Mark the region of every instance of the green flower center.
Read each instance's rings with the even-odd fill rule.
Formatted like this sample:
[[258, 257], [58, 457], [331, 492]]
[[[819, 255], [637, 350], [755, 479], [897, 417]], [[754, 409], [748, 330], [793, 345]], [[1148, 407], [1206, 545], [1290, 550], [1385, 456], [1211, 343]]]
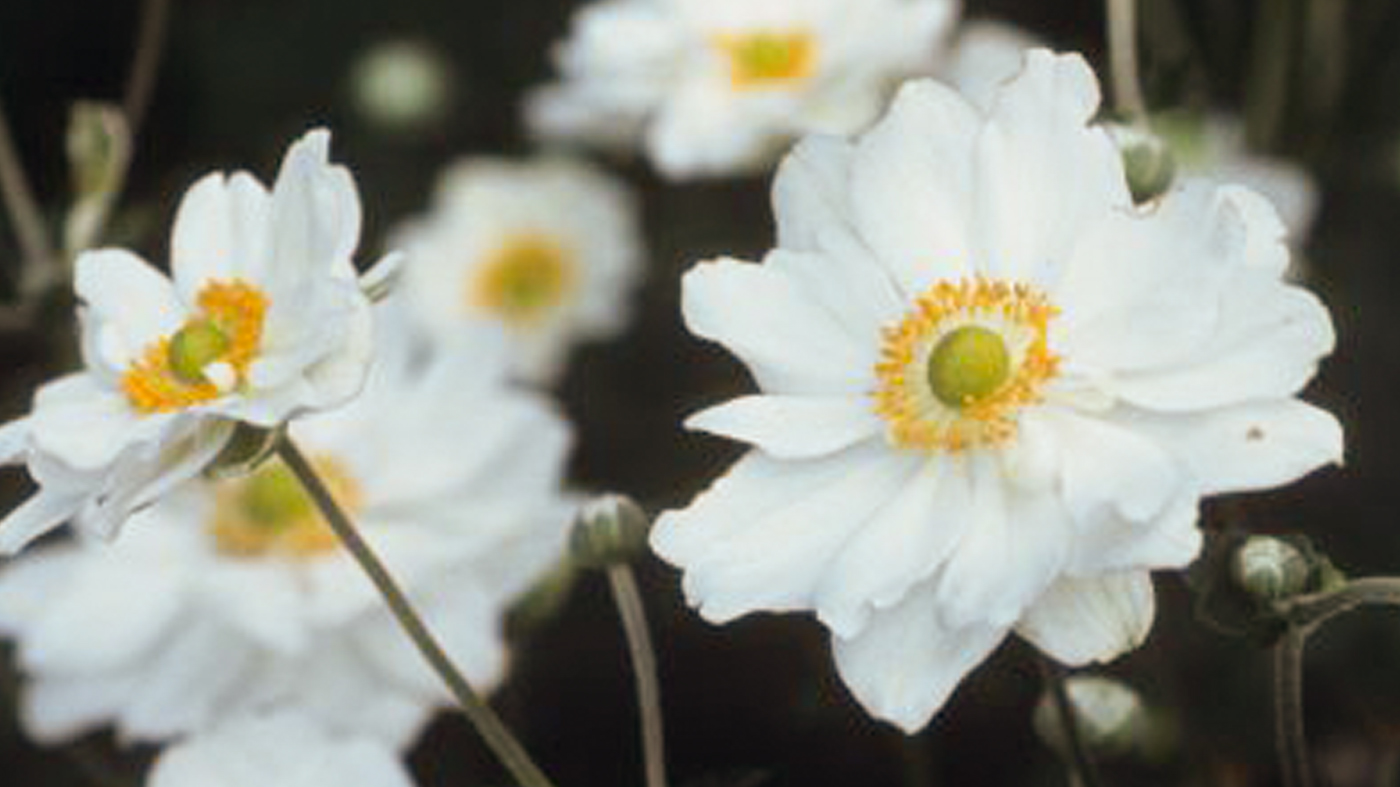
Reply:
[[305, 518], [316, 516], [314, 504], [290, 470], [283, 463], [267, 463], [247, 479], [239, 497], [238, 503], [249, 524], [271, 531], [286, 530]]
[[951, 407], [960, 408], [986, 398], [997, 391], [1010, 378], [1011, 368], [1010, 354], [1003, 338], [995, 331], [976, 325], [967, 325], [953, 330], [940, 339], [928, 357], [927, 378], [931, 391], [943, 403]]
[[167, 349], [167, 360], [170, 370], [180, 381], [190, 385], [196, 385], [207, 382], [204, 372], [206, 366], [223, 358], [228, 352], [232, 343], [229, 335], [209, 318], [192, 321], [180, 329], [171, 337]]

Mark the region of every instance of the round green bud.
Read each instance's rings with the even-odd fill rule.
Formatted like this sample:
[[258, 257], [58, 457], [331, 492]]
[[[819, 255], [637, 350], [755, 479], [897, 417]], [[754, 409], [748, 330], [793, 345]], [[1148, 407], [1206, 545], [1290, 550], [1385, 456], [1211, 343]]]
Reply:
[[194, 385], [206, 382], [204, 368], [222, 357], [228, 350], [231, 342], [227, 334], [210, 320], [196, 320], [181, 328], [170, 340], [167, 351], [168, 364], [175, 376], [183, 382]]
[[1149, 202], [1165, 193], [1174, 182], [1177, 168], [1176, 158], [1169, 143], [1161, 137], [1148, 131], [1127, 125], [1111, 125], [1109, 130], [1120, 151], [1129, 188], [1134, 201], [1139, 204]]
[[611, 565], [628, 562], [636, 554], [645, 549], [650, 523], [648, 517], [634, 501], [624, 495], [606, 494], [589, 501], [581, 507], [570, 535], [570, 554], [578, 565], [589, 568], [605, 568]]
[[1276, 601], [1305, 592], [1309, 589], [1311, 570], [1308, 559], [1298, 548], [1284, 540], [1268, 536], [1251, 536], [1235, 551], [1231, 568], [1234, 579], [1240, 586], [1254, 597], [1263, 601]]
[[1010, 376], [1011, 362], [1009, 351], [1002, 337], [993, 330], [978, 325], [968, 325], [956, 329], [944, 336], [933, 349], [928, 360], [927, 376], [930, 389], [939, 400], [950, 407], [961, 407], [978, 401], [996, 392]]

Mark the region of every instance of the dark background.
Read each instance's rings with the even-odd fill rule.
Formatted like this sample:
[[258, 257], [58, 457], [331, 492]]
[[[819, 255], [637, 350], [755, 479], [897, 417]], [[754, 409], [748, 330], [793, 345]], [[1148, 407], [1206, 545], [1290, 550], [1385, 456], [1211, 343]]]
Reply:
[[[210, 169], [247, 168], [269, 180], [285, 144], [312, 125], [334, 129], [334, 158], [354, 168], [366, 207], [366, 252], [376, 253], [384, 228], [425, 206], [436, 172], [459, 155], [529, 152], [516, 112], [523, 90], [548, 78], [547, 47], [563, 35], [575, 4], [561, 0], [176, 0], [158, 88], [111, 237], [160, 259], [172, 209], [186, 185]], [[1311, 282], [1333, 309], [1340, 343], [1307, 395], [1340, 415], [1348, 432], [1347, 464], [1275, 493], [1242, 496], [1208, 506], [1207, 525], [1306, 533], [1349, 574], [1400, 573], [1400, 526], [1391, 510], [1399, 491], [1400, 331], [1388, 323], [1400, 314], [1400, 3], [1388, 0], [1148, 0], [1143, 6], [1147, 89], [1153, 105], [1258, 109], [1257, 73], [1282, 57], [1288, 79], [1273, 128], [1253, 131], [1270, 148], [1306, 160], [1319, 179], [1323, 200], [1318, 226], [1305, 245]], [[677, 785], [1063, 784], [1054, 756], [1033, 737], [1028, 716], [1041, 687], [1031, 649], [1013, 640], [975, 671], [925, 733], [909, 739], [861, 714], [833, 674], [824, 631], [809, 618], [757, 616], [717, 629], [684, 608], [674, 571], [649, 558], [639, 565], [660, 652], [671, 770]], [[748, 388], [742, 369], [728, 356], [687, 336], [677, 320], [677, 278], [694, 260], [720, 252], [756, 257], [773, 241], [766, 178], [669, 185], [638, 161], [613, 162], [641, 195], [652, 265], [630, 333], [616, 341], [579, 351], [559, 393], [579, 433], [572, 478], [583, 488], [625, 490], [653, 510], [682, 504], [738, 455], [733, 445], [679, 431], [683, 415]], [[1274, 784], [1266, 652], [1245, 640], [1227, 638], [1193, 620], [1191, 596], [1179, 575], [1159, 577], [1160, 619], [1147, 646], [1110, 666], [1174, 721], [1182, 742], [1166, 764], [1108, 763], [1119, 784]], [[629, 667], [605, 582], [582, 577], [557, 617], [519, 635], [516, 663], [496, 703], [559, 785], [625, 785], [641, 783]], [[69, 103], [80, 98], [120, 99], [139, 16], [137, 0], [3, 0], [0, 4], [0, 94], [26, 165], [55, 224], [68, 194], [63, 135]], [[1368, 611], [1331, 626], [1309, 651], [1309, 732], [1323, 766], [1336, 784], [1393, 784], [1400, 755], [1400, 619]], [[436, 46], [454, 70], [453, 109], [442, 121], [412, 134], [383, 133], [356, 113], [349, 98], [349, 69], [369, 45], [402, 36]], [[125, 749], [101, 733], [64, 748], [38, 750], [27, 743], [0, 707], [0, 786], [137, 784], [149, 751]], [[969, 0], [968, 16], [1014, 20], [1059, 48], [1079, 50], [1102, 66], [1102, 14], [1096, 0]], [[507, 783], [464, 723], [444, 716], [413, 751], [412, 766], [424, 785]], [[18, 415], [36, 383], [59, 371], [71, 328], [0, 333], [0, 415]], [[1318, 28], [1307, 15], [1328, 4], [1341, 8], [1340, 34]], [[1278, 44], [1259, 46], [1262, 16], [1282, 25]], [[0, 215], [0, 261], [15, 259], [14, 237]], [[0, 288], [12, 286], [13, 263], [3, 263]]]

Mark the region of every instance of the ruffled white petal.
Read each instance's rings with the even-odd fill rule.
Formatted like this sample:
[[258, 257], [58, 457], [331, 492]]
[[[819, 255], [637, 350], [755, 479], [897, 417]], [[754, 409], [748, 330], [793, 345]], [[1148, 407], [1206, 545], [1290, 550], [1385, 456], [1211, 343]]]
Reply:
[[169, 280], [141, 258], [125, 250], [103, 249], [81, 253], [75, 262], [74, 283], [76, 294], [84, 306], [83, 325], [83, 347], [88, 364], [99, 368], [109, 375], [118, 374], [159, 340], [178, 329], [185, 319], [187, 307], [181, 303]]
[[866, 399], [850, 397], [781, 396], [757, 395], [741, 397], [700, 412], [687, 419], [684, 425], [689, 429], [703, 431], [748, 443], [775, 457], [787, 459], [812, 458], [839, 451], [881, 432], [884, 425]]
[[759, 609], [782, 610], [808, 607], [828, 565], [849, 538], [920, 468], [920, 459], [891, 453], [881, 445], [863, 445], [822, 459], [791, 461], [774, 459], [753, 451], [684, 510], [666, 512], [657, 521], [651, 537], [652, 547], [661, 557], [685, 570], [683, 585], [688, 599], [708, 619], [719, 623]]
[[1015, 628], [1016, 632], [1048, 655], [1068, 665], [1078, 666], [1092, 662], [1105, 662], [1141, 645], [1150, 631], [1155, 612], [1154, 593], [1151, 579], [1147, 571], [1129, 571], [1082, 578], [1063, 577], [1050, 587], [1026, 612]]
[[970, 669], [985, 658], [1003, 639], [1008, 628], [977, 623], [963, 628], [947, 628], [941, 621], [934, 592], [926, 585], [911, 590], [898, 605], [878, 612], [855, 638], [833, 637], [833, 650], [840, 675], [862, 706], [874, 716], [892, 722], [910, 734], [922, 729]]
[[182, 200], [174, 221], [171, 238], [171, 262], [172, 274], [184, 303], [193, 308], [201, 289], [212, 281], [230, 281], [259, 282], [266, 275], [271, 247], [271, 198], [265, 188], [248, 173], [239, 172], [227, 177], [220, 173], [213, 173], [203, 178], [188, 190]]

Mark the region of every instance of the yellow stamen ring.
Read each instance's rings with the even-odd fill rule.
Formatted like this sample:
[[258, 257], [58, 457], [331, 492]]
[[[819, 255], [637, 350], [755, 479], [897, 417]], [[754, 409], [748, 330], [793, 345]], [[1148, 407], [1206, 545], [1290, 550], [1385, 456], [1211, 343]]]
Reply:
[[898, 447], [951, 452], [1004, 443], [1015, 435], [1015, 412], [1022, 407], [1040, 401], [1044, 383], [1055, 374], [1059, 359], [1048, 349], [1047, 326], [1057, 312], [1042, 293], [1024, 284], [976, 278], [968, 280], [939, 281], [918, 297], [909, 313], [896, 325], [886, 328], [876, 373], [875, 410], [886, 422], [888, 439]]
[[519, 328], [539, 323], [567, 297], [576, 284], [576, 267], [571, 253], [562, 245], [547, 237], [533, 234], [524, 234], [507, 240], [481, 267], [469, 283], [469, 301], [473, 307], [498, 317], [509, 325]]
[[723, 34], [715, 37], [714, 44], [728, 59], [731, 86], [737, 90], [778, 87], [807, 79], [816, 69], [816, 43], [814, 37], [806, 32], [761, 31], [747, 34]]
[[268, 299], [256, 288], [240, 280], [210, 282], [201, 289], [196, 299], [197, 311], [178, 331], [153, 343], [128, 368], [121, 378], [121, 387], [132, 407], [142, 413], [173, 412], [215, 399], [227, 392], [227, 387], [210, 380], [204, 371], [214, 363], [224, 364], [234, 373], [235, 387], [245, 383], [248, 370], [259, 349]]
[[[276, 555], [295, 557], [310, 557], [333, 550], [337, 545], [337, 538], [291, 471], [279, 460], [270, 460], [250, 476], [220, 483], [215, 490], [215, 510], [209, 526], [217, 549], [222, 554], [241, 557]], [[339, 504], [347, 510], [354, 511], [362, 506], [362, 494], [359, 486], [339, 461], [328, 455], [313, 458], [313, 464]]]

